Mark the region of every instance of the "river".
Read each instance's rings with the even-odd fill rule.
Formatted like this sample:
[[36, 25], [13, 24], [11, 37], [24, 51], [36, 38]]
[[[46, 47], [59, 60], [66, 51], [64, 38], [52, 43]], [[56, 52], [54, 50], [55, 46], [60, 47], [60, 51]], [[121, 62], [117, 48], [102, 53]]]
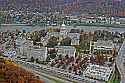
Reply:
[[[46, 27], [34, 26], [29, 26], [21, 25], [23, 26], [13, 25], [9, 25], [5, 26], [6, 25], [0, 27], [0, 31], [8, 31], [6, 30], [15, 31], [16, 29], [23, 30], [25, 29], [27, 32], [38, 30], [45, 28], [61, 28], [58, 26], [53, 26], [55, 27], [51, 26]], [[116, 31], [121, 33], [125, 32], [125, 28], [119, 28], [107, 27], [103, 27], [89, 26], [79, 26], [75, 27], [69, 26], [64, 27], [69, 29], [74, 28], [83, 29], [83, 30], [88, 32], [91, 31], [92, 32], [96, 30], [107, 30], [112, 32], [116, 32]]]

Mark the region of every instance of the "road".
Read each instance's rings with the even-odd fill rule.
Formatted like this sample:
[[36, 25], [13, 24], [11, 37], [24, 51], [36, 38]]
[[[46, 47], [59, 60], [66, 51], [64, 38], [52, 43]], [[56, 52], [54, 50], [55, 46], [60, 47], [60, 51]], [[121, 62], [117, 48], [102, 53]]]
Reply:
[[56, 82], [45, 77], [40, 74], [37, 74], [34, 72], [38, 77], [39, 75], [39, 77], [42, 81], [43, 79], [45, 83], [54, 83]]
[[116, 64], [121, 76], [121, 83], [125, 83], [125, 66], [123, 64], [125, 61], [125, 41], [124, 41], [119, 51], [118, 56], [116, 60]]
[[[41, 76], [41, 79], [42, 77], [46, 78], [47, 77], [58, 81], [62, 83], [72, 83], [71, 81], [68, 81], [68, 80], [64, 80], [57, 77], [56, 76], [57, 73], [56, 72], [53, 74], [53, 72], [48, 72], [47, 70], [52, 70], [49, 68], [46, 70], [46, 66], [43, 66], [41, 67], [40, 65], [33, 63], [22, 61], [21, 60], [13, 60], [15, 63], [20, 64], [22, 68], [22, 67], [26, 69], [28, 69], [32, 71], [37, 75]], [[53, 81], [53, 82], [46, 82], [46, 83], [58, 83]], [[44, 81], [51, 81], [47, 79], [47, 80]], [[53, 70], [56, 71], [56, 69]], [[45, 68], [45, 69], [44, 69]], [[55, 74], [55, 75], [54, 75]]]
[[106, 83], [98, 80], [96, 80], [90, 79], [85, 77], [76, 75], [69, 73], [64, 70], [56, 68], [43, 65], [36, 64], [34, 63], [27, 62], [19, 60], [16, 61], [15, 59], [15, 63], [19, 64], [23, 67], [26, 67], [33, 70], [33, 72], [34, 72], [41, 75], [41, 74], [45, 74], [49, 76], [46, 77], [50, 76], [50, 77], [58, 80], [62, 83], [75, 83], [73, 82], [78, 83], [95, 83], [95, 81], [98, 83]]
[[56, 83], [56, 82], [47, 78], [46, 74], [37, 72], [32, 70], [30, 69], [32, 68], [26, 68], [28, 67], [20, 66], [23, 68], [27, 70], [31, 70], [37, 77], [38, 75], [41, 80], [44, 80], [45, 83]]
[[[72, 83], [72, 82], [58, 78], [59, 77], [54, 77], [56, 76], [51, 74], [53, 73], [51, 72], [52, 73], [48, 72], [40, 67], [39, 66], [38, 64], [32, 63], [30, 65], [30, 62], [23, 61], [15, 59], [15, 57], [11, 58], [14, 62], [18, 64], [23, 68], [32, 72], [36, 75], [40, 77], [40, 79], [44, 80], [45, 82], [46, 83], [58, 83], [55, 81], [59, 81], [59, 83]], [[43, 68], [47, 67], [43, 65]]]

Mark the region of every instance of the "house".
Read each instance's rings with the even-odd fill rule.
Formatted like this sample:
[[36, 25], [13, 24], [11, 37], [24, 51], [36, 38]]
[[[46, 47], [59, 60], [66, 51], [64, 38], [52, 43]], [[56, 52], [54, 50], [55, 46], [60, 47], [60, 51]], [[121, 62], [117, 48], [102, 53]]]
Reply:
[[41, 37], [41, 43], [44, 45], [42, 46], [46, 46], [48, 41], [48, 37]]
[[54, 36], [55, 37], [59, 37], [60, 36], [60, 32], [49, 32], [47, 33], [48, 37]]
[[55, 47], [57, 51], [58, 56], [59, 55], [67, 56], [65, 55], [67, 55], [75, 57], [76, 50], [75, 47], [71, 46], [57, 46]]
[[4, 55], [8, 57], [11, 57], [16, 56], [16, 51], [12, 50], [6, 50], [5, 52], [4, 50]]
[[60, 35], [65, 36], [67, 36], [70, 30], [67, 28], [65, 24], [62, 24], [61, 28], [60, 26]]
[[68, 35], [71, 39], [71, 45], [79, 45], [80, 38], [80, 34], [78, 33], [68, 33]]
[[108, 41], [99, 40], [96, 42], [94, 42], [94, 52], [98, 51], [99, 50], [104, 51], [109, 53], [110, 52], [111, 52], [114, 47], [114, 45], [112, 41], [108, 40]]
[[85, 76], [86, 77], [92, 78], [105, 81], [108, 81], [112, 73], [114, 66], [110, 67], [106, 67], [97, 65], [90, 65], [92, 64], [88, 65], [86, 69], [83, 73]]
[[93, 44], [94, 48], [93, 51], [95, 55], [99, 53], [102, 54], [103, 54], [104, 58], [107, 58], [109, 62], [110, 60], [110, 59], [116, 56], [118, 51], [116, 46], [114, 45], [116, 44], [112, 44], [114, 43], [110, 40], [107, 41], [99, 40], [96, 42], [94, 42], [94, 46]]
[[32, 57], [35, 59], [39, 59], [41, 61], [46, 61], [47, 57], [47, 47], [33, 48], [35, 47], [28, 49], [28, 58], [30, 59]]
[[23, 55], [27, 55], [27, 52], [29, 48], [33, 46], [33, 41], [26, 40], [26, 41], [21, 42], [23, 43], [17, 42], [18, 46], [18, 49], [19, 53]]

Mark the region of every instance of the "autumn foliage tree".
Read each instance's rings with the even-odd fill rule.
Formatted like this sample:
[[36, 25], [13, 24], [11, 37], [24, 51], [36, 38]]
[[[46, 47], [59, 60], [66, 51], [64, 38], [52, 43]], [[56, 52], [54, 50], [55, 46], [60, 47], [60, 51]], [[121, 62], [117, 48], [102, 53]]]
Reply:
[[[1, 79], [1, 77], [5, 79], [2, 81], [0, 80], [0, 83], [44, 83], [44, 81], [39, 79], [31, 72], [27, 71], [24, 69], [15, 64], [10, 61], [8, 63], [8, 60], [0, 59], [0, 77]], [[28, 80], [32, 78], [32, 81]]]
[[57, 45], [58, 45], [58, 38], [53, 36], [51, 37], [50, 38], [48, 41], [47, 47], [53, 47]]
[[71, 44], [71, 38], [69, 37], [67, 37], [63, 39], [62, 40], [60, 43], [61, 46], [70, 46]]
[[101, 65], [105, 64], [104, 63], [104, 55], [102, 54], [97, 54], [96, 57], [96, 64]]
[[117, 52], [116, 48], [113, 48], [112, 51], [112, 57], [115, 58], [117, 54]]

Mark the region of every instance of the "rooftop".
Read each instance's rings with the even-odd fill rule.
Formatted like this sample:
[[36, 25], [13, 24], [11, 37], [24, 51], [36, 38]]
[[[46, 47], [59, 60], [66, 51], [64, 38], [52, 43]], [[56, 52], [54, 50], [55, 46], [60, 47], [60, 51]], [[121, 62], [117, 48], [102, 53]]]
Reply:
[[75, 47], [71, 46], [56, 46], [56, 48], [60, 48], [67, 49], [75, 49]]
[[112, 71], [112, 68], [108, 67], [101, 66], [97, 65], [89, 65], [84, 72], [85, 76], [90, 78], [94, 78], [99, 80], [108, 81]]
[[111, 50], [114, 46], [112, 41], [110, 40], [107, 41], [99, 40], [97, 42], [96, 41], [94, 45], [96, 49], [97, 48], [103, 48], [101, 47], [106, 48], [111, 48]]

